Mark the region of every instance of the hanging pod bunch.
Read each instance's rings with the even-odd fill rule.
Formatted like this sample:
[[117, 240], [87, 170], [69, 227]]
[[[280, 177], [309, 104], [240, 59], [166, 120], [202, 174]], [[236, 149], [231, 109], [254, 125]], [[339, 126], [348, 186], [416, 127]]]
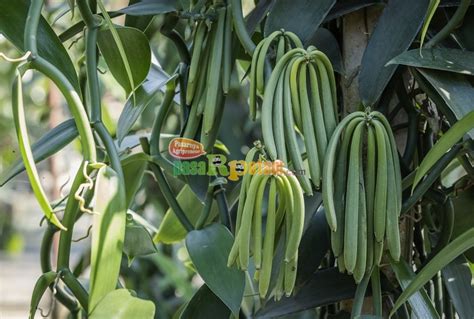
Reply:
[[249, 115], [252, 120], [256, 120], [258, 97], [264, 98], [266, 63], [273, 62], [274, 66], [279, 61], [284, 54], [294, 48], [303, 48], [303, 44], [296, 34], [288, 31], [281, 30], [279, 31], [275, 31], [261, 41], [260, 41], [255, 50], [252, 59], [250, 70], [250, 81], [249, 104]]
[[352, 273], [356, 281], [360, 282], [366, 273], [380, 263], [385, 243], [393, 260], [400, 260], [400, 249], [399, 226], [398, 221], [401, 209], [402, 197], [401, 178], [398, 154], [394, 137], [387, 119], [380, 112], [368, 110], [366, 113], [360, 111], [352, 113], [342, 120], [335, 130], [329, 143], [324, 163], [322, 192], [327, 221], [331, 229], [331, 242], [333, 252], [337, 259], [339, 269], [344, 272]]
[[[303, 231], [304, 221], [304, 200], [302, 190], [295, 176], [284, 167], [281, 161], [270, 162], [266, 161], [259, 161], [246, 168], [242, 182], [236, 223], [235, 240], [228, 258], [228, 266], [236, 265], [243, 270], [247, 270], [251, 254], [257, 271], [256, 276], [258, 280], [259, 293], [262, 298], [266, 297], [269, 291], [275, 251], [277, 245], [280, 239], [284, 240], [284, 255], [279, 268], [278, 278], [274, 293], [275, 299], [280, 299], [283, 294], [290, 295], [294, 288], [296, 277], [298, 250]], [[262, 220], [265, 194], [268, 188], [268, 201], [266, 207], [266, 215], [265, 232], [262, 236]], [[251, 163], [258, 152], [258, 148], [254, 148], [247, 154], [246, 163]]]
[[[290, 162], [293, 169], [297, 172], [297, 176], [305, 193], [311, 196], [313, 184], [318, 190], [320, 188], [322, 168], [328, 143], [337, 125], [337, 96], [335, 79], [332, 65], [325, 54], [313, 47], [309, 47], [308, 50], [297, 48], [291, 50], [284, 54], [278, 61], [265, 88], [262, 110], [262, 133], [267, 152], [272, 159], [279, 159], [286, 163]], [[300, 133], [304, 143], [309, 171], [309, 178], [305, 171], [302, 154], [298, 145], [298, 132]]]
[[224, 95], [229, 91], [232, 67], [232, 19], [231, 8], [222, 1], [215, 0], [210, 5], [202, 7], [202, 12], [209, 18], [198, 20], [195, 25], [192, 51], [192, 55], [188, 73], [186, 93], [186, 104], [190, 106], [190, 112], [183, 136], [189, 138], [195, 138], [200, 127], [201, 142], [206, 145], [206, 140], [211, 140], [213, 135], [217, 134], [223, 109]]

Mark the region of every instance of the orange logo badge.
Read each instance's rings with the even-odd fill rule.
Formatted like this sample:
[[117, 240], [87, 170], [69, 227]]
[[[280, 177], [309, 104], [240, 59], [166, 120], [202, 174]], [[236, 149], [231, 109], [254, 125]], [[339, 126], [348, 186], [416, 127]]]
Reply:
[[173, 157], [177, 159], [186, 160], [198, 158], [202, 155], [206, 154], [202, 144], [194, 140], [186, 138], [173, 138], [169, 144], [168, 148], [169, 154]]

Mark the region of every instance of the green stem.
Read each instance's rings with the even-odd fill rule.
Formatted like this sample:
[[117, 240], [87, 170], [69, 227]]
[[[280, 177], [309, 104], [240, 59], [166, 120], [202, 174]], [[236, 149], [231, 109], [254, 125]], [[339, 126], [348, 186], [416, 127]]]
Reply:
[[72, 292], [79, 302], [84, 310], [87, 312], [88, 310], [88, 301], [89, 297], [87, 292], [81, 284], [71, 272], [69, 269], [66, 269], [61, 271], [61, 278], [63, 281]]
[[153, 162], [151, 162], [150, 165], [155, 176], [156, 180], [163, 195], [168, 204], [175, 214], [178, 219], [185, 229], [189, 232], [195, 229], [192, 224], [187, 217], [176, 200], [176, 196], [172, 192], [172, 191], [162, 171], [160, 166]]
[[454, 29], [460, 25], [471, 3], [471, 0], [461, 0], [460, 4], [452, 17], [446, 25], [426, 44], [425, 48], [430, 48], [440, 42], [448, 36]]
[[114, 142], [110, 134], [105, 126], [102, 122], [97, 122], [92, 125], [104, 144], [107, 153], [110, 159], [110, 164], [113, 170], [115, 170], [119, 177], [122, 183], [124, 183], [124, 176], [118, 151]]
[[243, 17], [241, 0], [230, 0], [231, 4], [232, 11], [232, 15], [235, 31], [237, 35], [246, 52], [251, 56], [252, 56], [256, 46], [251, 37], [246, 27], [245, 22]]
[[380, 277], [380, 272], [379, 267], [375, 266], [372, 272], [371, 279], [372, 292], [373, 302], [374, 314], [379, 317], [382, 317], [383, 313], [382, 304], [382, 295]]
[[31, 58], [35, 59], [38, 53], [37, 46], [37, 36], [38, 26], [40, 21], [41, 15], [41, 11], [45, 0], [33, 0], [30, 4], [25, 26], [24, 38], [25, 46], [26, 51], [31, 51]]
[[221, 185], [217, 185], [217, 189], [214, 193], [217, 203], [220, 215], [220, 219], [222, 224], [224, 225], [233, 233], [232, 225], [229, 210], [228, 203], [225, 194], [225, 188]]
[[49, 77], [56, 85], [64, 96], [74, 118], [81, 139], [81, 143], [83, 150], [84, 159], [92, 163], [96, 162], [96, 151], [94, 138], [84, 106], [78, 94], [64, 75], [53, 65], [41, 57], [37, 57], [32, 63], [32, 65], [35, 69]]
[[205, 224], [210, 214], [212, 206], [214, 195], [214, 187], [209, 187], [208, 191], [207, 192], [203, 208], [195, 227], [197, 229], [201, 229]]
[[160, 140], [160, 135], [163, 124], [170, 109], [172, 105], [175, 94], [176, 82], [176, 75], [174, 78], [170, 78], [166, 86], [166, 91], [152, 127], [152, 130], [150, 140], [150, 154], [155, 161], [162, 167], [166, 170], [171, 171], [173, 170], [174, 166], [172, 162], [162, 156], [159, 148]]
[[172, 41], [176, 48], [180, 57], [180, 60], [187, 65], [189, 65], [191, 60], [191, 57], [188, 49], [186, 45], [186, 44], [181, 36], [177, 31], [173, 29], [174, 30], [168, 31], [161, 31], [164, 36], [165, 36]]
[[[48, 223], [48, 227], [45, 231], [42, 241], [40, 251], [40, 261], [42, 272], [44, 273], [52, 271], [51, 260], [51, 250], [53, 242], [54, 235], [59, 229], [53, 225]], [[61, 286], [57, 286], [55, 295], [56, 299], [73, 313], [77, 313], [80, 309], [79, 305], [76, 299], [68, 294]], [[51, 285], [50, 288], [53, 292], [54, 285]]]
[[58, 269], [64, 269], [69, 267], [72, 236], [73, 236], [74, 225], [77, 219], [79, 211], [79, 205], [78, 201], [74, 197], [74, 195], [80, 186], [81, 184], [85, 182], [85, 178], [83, 175], [83, 168], [85, 164], [84, 161], [79, 168], [70, 190], [70, 195], [67, 201], [62, 222], [68, 230], [60, 232], [60, 237], [58, 249], [58, 259], [57, 261]]
[[87, 0], [78, 0], [77, 3], [78, 7], [87, 28], [85, 36], [86, 40], [86, 69], [90, 99], [91, 119], [92, 123], [101, 121], [101, 98], [99, 81], [97, 69], [97, 37], [100, 24], [100, 19], [92, 13]]

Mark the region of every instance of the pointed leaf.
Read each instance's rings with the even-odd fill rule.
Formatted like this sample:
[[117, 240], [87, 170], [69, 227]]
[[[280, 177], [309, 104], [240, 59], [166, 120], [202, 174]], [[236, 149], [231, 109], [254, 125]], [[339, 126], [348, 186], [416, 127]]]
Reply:
[[422, 68], [434, 69], [453, 72], [470, 75], [474, 75], [474, 52], [460, 50], [456, 49], [440, 48], [431, 49], [413, 50], [404, 52], [388, 62], [388, 65], [395, 64], [399, 64]]
[[130, 265], [134, 258], [137, 257], [149, 255], [158, 252], [153, 242], [152, 238], [150, 234], [145, 227], [135, 222], [132, 217], [131, 220], [127, 220], [127, 225], [126, 225], [124, 245], [123, 249], [124, 253], [128, 256], [129, 264]]
[[211, 290], [216, 295], [224, 302], [234, 315], [238, 315], [243, 296], [245, 281], [245, 273], [235, 268], [231, 268], [227, 267], [227, 261], [233, 242], [233, 237], [227, 228], [220, 224], [213, 224], [201, 230], [190, 231], [186, 237], [186, 245], [190, 258], [199, 274]]
[[131, 318], [150, 319], [154, 319], [155, 310], [155, 306], [153, 302], [146, 300], [140, 299], [132, 295], [128, 289], [119, 289], [109, 293], [103, 298], [89, 317], [91, 319], [96, 319], [111, 318], [112, 313], [114, 319], [127, 319]]
[[307, 0], [295, 0], [291, 1], [283, 0], [276, 0], [276, 1], [270, 12], [265, 25], [265, 36], [266, 36], [275, 31], [282, 29], [296, 33], [304, 43], [305, 43], [317, 29], [335, 3], [336, 3], [336, 0], [321, 0], [317, 1]]
[[472, 275], [468, 262], [464, 256], [460, 256], [452, 262], [441, 271], [444, 283], [447, 289], [456, 311], [459, 315], [460, 318], [474, 318], [474, 288], [471, 284]]
[[421, 163], [417, 169], [412, 188], [413, 191], [418, 184], [425, 175], [439, 159], [467, 133], [474, 128], [474, 111], [472, 111], [452, 126], [436, 143], [426, 155]]
[[[432, 92], [426, 91], [435, 102], [440, 111], [447, 117], [448, 121], [452, 124], [461, 119], [470, 112], [474, 110], [474, 105], [472, 102], [474, 99], [474, 89], [464, 75], [450, 73], [450, 72], [437, 71], [424, 69], [418, 69], [419, 73], [429, 82], [436, 92], [433, 92], [438, 95], [434, 97]], [[467, 133], [474, 139], [474, 132]], [[435, 99], [440, 97], [439, 101]]]
[[195, 294], [186, 306], [181, 314], [180, 319], [197, 319], [220, 318], [229, 318], [231, 313], [229, 309], [209, 288], [205, 283]]
[[143, 0], [133, 4], [118, 11], [118, 12], [123, 13], [134, 16], [165, 14], [164, 13], [176, 12], [178, 8], [178, 4], [176, 0], [162, 0], [158, 1], [154, 0]]
[[392, 316], [400, 306], [408, 300], [408, 298], [418, 291], [438, 272], [460, 255], [470, 248], [474, 246], [474, 228], [470, 229], [455, 239], [441, 250], [416, 276], [405, 289], [395, 303], [394, 308], [390, 311]]
[[359, 77], [359, 93], [364, 105], [371, 106], [378, 100], [396, 69], [395, 65], [386, 66], [387, 62], [406, 50], [411, 44], [421, 26], [429, 4], [429, 0], [420, 0], [416, 1], [408, 0], [389, 0], [370, 38], [369, 42], [362, 59]]
[[[75, 123], [73, 119], [69, 119], [50, 130], [35, 143], [31, 147], [35, 164], [38, 163], [58, 152], [71, 142], [78, 136], [78, 132]], [[15, 161], [13, 165], [2, 173], [0, 177], [0, 187], [16, 176], [24, 171], [25, 167], [21, 159]]]
[[164, 72], [161, 67], [153, 63], [144, 82], [139, 86], [135, 92], [135, 104], [132, 97], [128, 99], [118, 121], [117, 128], [117, 136], [119, 143], [121, 143], [139, 117], [149, 105], [156, 104], [157, 98], [161, 96], [159, 93], [160, 89], [166, 84], [169, 79], [169, 75]]
[[[46, 20], [41, 16], [38, 28], [37, 38], [38, 52], [40, 56], [51, 63], [59, 69], [79, 93], [80, 91], [80, 86], [74, 66], [65, 48]], [[23, 52], [25, 51], [24, 42], [24, 34], [27, 15], [30, 1], [24, 0], [0, 0], [0, 10], [1, 14], [0, 25], [0, 33], [4, 35], [16, 48]]]
[[94, 215], [92, 231], [91, 256], [90, 292], [89, 299], [89, 314], [91, 314], [102, 299], [110, 292], [115, 290], [118, 280], [124, 240], [126, 223], [125, 189], [121, 183], [117, 173], [110, 168], [106, 166], [100, 169], [97, 175], [94, 195], [95, 201], [94, 211], [98, 213]]
[[43, 273], [37, 281], [34, 287], [30, 304], [30, 311], [29, 318], [32, 319], [35, 317], [35, 313], [38, 308], [40, 301], [46, 290], [58, 277], [56, 272], [51, 271], [46, 273]]
[[[166, 213], [154, 238], [154, 243], [164, 242], [162, 243], [169, 244], [178, 242], [185, 238], [187, 233], [171, 208]], [[201, 213], [201, 211], [204, 205], [190, 188], [187, 184], [181, 190], [177, 196], [177, 201], [192, 224], [195, 225]], [[216, 204], [214, 202], [208, 220], [208, 222], [214, 219], [218, 213]]]
[[284, 297], [278, 303], [272, 300], [267, 302], [264, 308], [260, 309], [255, 316], [258, 318], [274, 318], [302, 311], [308, 309], [312, 309], [321, 306], [331, 304], [343, 300], [353, 298], [356, 290], [356, 285], [352, 276], [340, 273], [337, 268], [327, 268], [327, 269], [316, 271], [308, 282], [292, 296], [288, 298]]
[[[415, 315], [419, 318], [440, 318], [432, 302], [423, 287], [420, 290], [411, 296], [408, 300], [413, 311]], [[406, 262], [407, 261], [402, 260], [398, 262], [391, 260], [390, 263], [402, 290], [405, 290], [408, 285], [412, 282], [416, 275]]]
[[123, 45], [123, 54], [119, 44], [114, 40], [113, 33], [110, 28], [102, 30], [98, 33], [98, 46], [112, 74], [119, 84], [125, 89], [127, 96], [139, 86], [145, 79], [150, 69], [151, 63], [151, 52], [148, 40], [144, 33], [137, 29], [126, 27], [114, 27], [117, 33], [121, 43], [127, 45]]
[[130, 207], [133, 203], [134, 197], [141, 185], [145, 170], [148, 164], [148, 155], [141, 153], [137, 153], [129, 156], [122, 160], [121, 159], [121, 164], [123, 171], [125, 183], [126, 199], [126, 208]]

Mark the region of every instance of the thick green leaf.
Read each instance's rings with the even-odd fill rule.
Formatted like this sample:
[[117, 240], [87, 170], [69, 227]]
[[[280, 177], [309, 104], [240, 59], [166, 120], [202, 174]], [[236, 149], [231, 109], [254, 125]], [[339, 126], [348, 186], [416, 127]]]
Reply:
[[[427, 92], [431, 98], [435, 101], [436, 105], [447, 118], [452, 125], [457, 120], [461, 119], [470, 112], [474, 110], [474, 105], [472, 102], [474, 99], [474, 89], [464, 75], [447, 72], [422, 69], [418, 69], [419, 73], [427, 80], [436, 91], [441, 100], [439, 103], [436, 99], [437, 97]], [[469, 135], [474, 139], [474, 132], [470, 132]]]
[[[78, 132], [75, 123], [73, 119], [69, 119], [55, 127], [40, 138], [37, 142], [32, 145], [31, 149], [33, 154], [34, 162], [38, 163], [61, 150], [78, 136]], [[20, 159], [15, 161], [13, 165], [2, 173], [0, 177], [0, 187], [16, 176], [24, 171], [25, 167], [22, 160]]]
[[342, 57], [338, 41], [332, 33], [327, 29], [323, 28], [319, 28], [309, 39], [305, 45], [314, 45], [319, 50], [323, 52], [327, 55], [333, 66], [334, 71], [344, 75], [344, 69], [342, 61]]
[[356, 285], [352, 276], [340, 273], [337, 268], [329, 268], [317, 271], [313, 274], [311, 279], [294, 295], [288, 298], [284, 297], [278, 303], [272, 300], [267, 302], [265, 306], [256, 313], [256, 318], [273, 318], [299, 312], [308, 309], [312, 309], [324, 305], [330, 304], [344, 300], [353, 298], [356, 290]]
[[231, 313], [229, 309], [209, 288], [205, 283], [195, 294], [186, 306], [181, 314], [180, 319], [197, 319], [220, 318], [229, 318]]
[[[452, 198], [454, 209], [454, 225], [453, 229], [452, 238], [455, 238], [461, 235], [466, 231], [473, 227], [474, 227], [474, 215], [472, 211], [472, 207], [474, 207], [474, 194], [472, 187], [466, 191], [460, 192], [453, 197]], [[474, 248], [472, 248], [467, 251], [464, 254], [469, 261], [474, 262]]]
[[[145, 31], [150, 24], [153, 19], [153, 15], [135, 16], [130, 15], [126, 15], [125, 20], [125, 26], [130, 27], [132, 27], [138, 29], [142, 31]], [[129, 7], [136, 4], [140, 2], [140, 0], [130, 0], [129, 3]]]
[[309, 224], [303, 235], [298, 251], [298, 265], [296, 286], [301, 286], [309, 280], [314, 272], [318, 269], [324, 256], [326, 255], [330, 248], [330, 233], [322, 206], [309, 220]]
[[440, 158], [455, 144], [467, 133], [474, 128], [474, 111], [472, 111], [452, 126], [436, 143], [431, 150], [427, 153], [425, 157], [417, 169], [412, 188], [413, 191], [418, 184], [425, 175]]
[[123, 250], [127, 256], [129, 261], [129, 266], [133, 261], [135, 257], [137, 257], [149, 255], [158, 252], [153, 242], [152, 238], [150, 234], [145, 227], [137, 223], [131, 217], [131, 220], [127, 220]]
[[[422, 288], [412, 295], [408, 300], [410, 304], [411, 308], [418, 318], [440, 318], [432, 302], [426, 292], [424, 288]], [[408, 285], [412, 282], [416, 275], [407, 263], [406, 261], [402, 260], [398, 262], [391, 260], [390, 263], [393, 270], [396, 276], [402, 290], [405, 290]]]
[[243, 296], [245, 281], [245, 273], [234, 267], [232, 268], [227, 267], [227, 261], [233, 242], [233, 237], [227, 228], [220, 224], [213, 224], [205, 228], [189, 232], [186, 237], [186, 246], [191, 260], [197, 271], [211, 291], [221, 299], [234, 315], [238, 315]]
[[447, 289], [457, 313], [458, 313], [460, 318], [474, 318], [474, 288], [471, 284], [471, 280], [472, 276], [469, 264], [465, 257], [460, 256], [452, 262], [441, 271], [444, 283]]
[[44, 273], [39, 277], [34, 287], [30, 303], [30, 307], [29, 318], [32, 319], [35, 317], [35, 313], [37, 309], [42, 297], [47, 289], [58, 277], [56, 272], [50, 271], [51, 272]]
[[283, 0], [277, 0], [270, 12], [265, 25], [265, 36], [267, 36], [274, 31], [282, 29], [296, 33], [304, 43], [305, 43], [317, 29], [335, 3], [336, 3], [336, 0], [321, 0], [317, 1], [309, 0], [295, 0], [291, 1]]
[[399, 307], [409, 299], [412, 295], [418, 291], [438, 272], [460, 255], [470, 248], [474, 246], [474, 228], [470, 229], [455, 239], [441, 250], [416, 276], [405, 289], [396, 302], [390, 314], [393, 315]]
[[89, 300], [89, 314], [93, 312], [95, 308], [104, 297], [110, 292], [115, 290], [118, 280], [124, 240], [125, 234], [126, 220], [125, 189], [116, 172], [106, 166], [99, 169], [96, 181], [94, 198], [95, 196], [95, 202], [94, 213], [92, 232], [91, 255], [90, 291]]
[[[174, 243], [180, 241], [186, 237], [187, 232], [179, 221], [172, 209], [170, 208], [166, 213], [154, 238], [154, 242], [157, 243], [162, 242], [168, 244]], [[177, 196], [177, 201], [188, 218], [194, 226], [199, 218], [202, 209], [204, 205], [195, 194], [188, 185], [185, 185]], [[208, 219], [208, 223], [218, 215], [217, 206], [214, 202]]]
[[326, 17], [324, 22], [327, 22], [343, 16], [350, 13], [364, 8], [373, 5], [384, 5], [386, 1], [382, 0], [347, 0], [343, 1], [337, 1]]
[[121, 160], [121, 164], [123, 171], [125, 183], [126, 199], [126, 208], [130, 207], [133, 203], [134, 198], [136, 193], [140, 187], [146, 167], [147, 168], [149, 156], [143, 153], [137, 153], [129, 156]]
[[117, 128], [117, 137], [120, 144], [129, 132], [136, 121], [149, 105], [157, 104], [157, 98], [160, 97], [159, 90], [165, 85], [169, 79], [169, 75], [164, 72], [161, 67], [153, 63], [145, 80], [135, 91], [135, 104], [132, 97], [128, 99], [118, 121]]
[[[115, 31], [117, 32], [122, 44], [127, 44], [123, 46], [125, 56], [123, 59], [120, 48], [113, 39], [113, 35], [110, 29], [101, 30], [98, 35], [98, 46], [112, 74], [117, 81], [125, 90], [127, 95], [134, 91], [145, 79], [150, 69], [151, 63], [151, 49], [147, 38], [144, 33], [137, 29], [126, 27], [115, 27]], [[128, 70], [126, 62], [130, 67]], [[129, 77], [129, 70], [131, 73]]]
[[377, 23], [376, 27], [370, 38], [369, 42], [362, 59], [359, 77], [359, 94], [364, 104], [368, 106], [374, 105], [379, 98], [395, 71], [396, 65], [385, 66], [389, 61], [403, 52], [410, 46], [418, 31], [421, 26], [429, 4], [429, 0], [420, 0], [416, 1], [408, 0], [390, 0], [385, 7], [383, 12]]
[[[57, 36], [44, 18], [41, 18], [38, 28], [37, 39], [38, 52], [40, 56], [51, 63], [61, 71], [78, 92], [80, 91], [79, 81], [73, 64], [66, 50]], [[23, 52], [25, 51], [24, 42], [24, 35], [25, 25], [29, 7], [29, 1], [25, 0], [0, 0], [0, 10], [1, 14], [0, 23], [0, 33], [4, 35], [13, 45]]]
[[106, 318], [123, 319], [137, 318], [144, 319], [153, 319], [155, 312], [155, 306], [153, 302], [137, 298], [127, 289], [117, 289], [119, 290], [112, 291], [105, 296], [96, 307], [89, 317], [91, 319], [102, 319]]
[[176, 12], [178, 8], [177, 0], [162, 0], [158, 1], [154, 0], [142, 0], [118, 11], [118, 12], [123, 13], [134, 16], [139, 16], [146, 15], [144, 16], [161, 14], [165, 13]]
[[460, 50], [456, 49], [440, 48], [432, 48], [434, 49], [411, 50], [403, 53], [388, 62], [388, 65], [395, 64], [399, 64], [422, 68], [434, 69], [453, 72], [470, 75], [474, 75], [474, 52]]

